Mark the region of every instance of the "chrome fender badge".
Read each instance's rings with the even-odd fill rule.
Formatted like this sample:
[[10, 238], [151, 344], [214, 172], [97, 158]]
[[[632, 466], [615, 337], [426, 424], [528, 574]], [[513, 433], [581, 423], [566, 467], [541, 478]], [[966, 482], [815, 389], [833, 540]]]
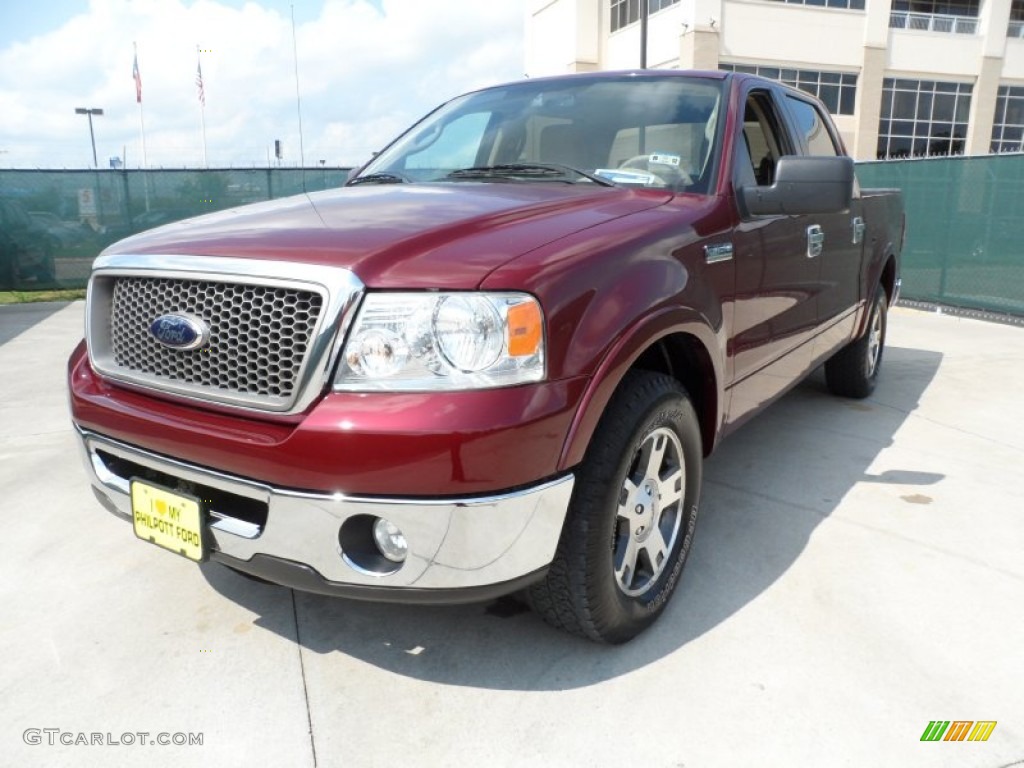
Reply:
[[169, 348], [185, 351], [197, 349], [209, 343], [210, 333], [210, 327], [203, 319], [195, 316], [181, 313], [172, 313], [159, 316], [152, 323], [149, 328], [149, 333], [160, 343]]

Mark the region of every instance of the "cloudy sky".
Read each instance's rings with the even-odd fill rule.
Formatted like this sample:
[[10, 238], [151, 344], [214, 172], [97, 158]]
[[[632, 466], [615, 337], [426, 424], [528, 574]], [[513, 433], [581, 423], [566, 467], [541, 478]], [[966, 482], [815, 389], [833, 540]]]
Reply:
[[132, 75], [133, 43], [137, 43], [148, 166], [175, 167], [203, 165], [202, 116], [196, 87], [197, 45], [202, 49], [207, 154], [210, 167], [266, 166], [275, 138], [283, 141], [283, 165], [299, 165], [300, 151], [291, 19], [294, 5], [305, 164], [351, 165], [361, 163], [387, 140], [442, 101], [469, 89], [523, 77], [523, 0], [171, 0], [0, 0], [0, 167], [82, 168], [93, 163], [86, 116], [75, 114], [75, 107], [102, 108], [105, 115], [93, 118], [100, 167], [107, 167], [111, 156], [123, 156], [130, 169], [143, 165], [140, 118]]

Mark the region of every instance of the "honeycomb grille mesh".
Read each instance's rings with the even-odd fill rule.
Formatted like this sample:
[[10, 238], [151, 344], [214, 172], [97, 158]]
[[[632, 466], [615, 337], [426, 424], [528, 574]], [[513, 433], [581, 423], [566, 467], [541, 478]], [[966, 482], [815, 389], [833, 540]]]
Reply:
[[[323, 302], [320, 293], [290, 288], [170, 278], [118, 277], [113, 288], [110, 332], [113, 361], [123, 372], [154, 376], [181, 385], [213, 388], [258, 399], [288, 399], [294, 396], [298, 375], [312, 339]], [[209, 343], [201, 349], [185, 351], [168, 348], [155, 340], [148, 330], [156, 318], [167, 313], [184, 313], [202, 318], [211, 327]]]

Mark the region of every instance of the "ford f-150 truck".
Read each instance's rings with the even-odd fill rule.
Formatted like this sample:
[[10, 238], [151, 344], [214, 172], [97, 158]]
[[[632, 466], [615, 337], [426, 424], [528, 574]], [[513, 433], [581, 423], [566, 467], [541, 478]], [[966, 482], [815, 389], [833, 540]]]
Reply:
[[531, 80], [472, 92], [442, 105], [379, 153], [341, 188], [214, 213], [133, 236], [106, 249], [96, 260], [88, 289], [85, 338], [68, 361], [72, 415], [96, 497], [144, 539], [196, 561], [211, 559], [249, 575], [303, 590], [355, 598], [404, 602], [467, 602], [518, 592], [550, 624], [601, 642], [626, 642], [654, 621], [677, 586], [697, 522], [703, 460], [726, 435], [824, 362], [827, 384], [839, 396], [866, 397], [879, 377], [888, 308], [896, 298], [904, 222], [899, 192], [860, 190], [838, 134], [822, 105], [809, 95], [757, 77], [719, 72], [637, 71]]

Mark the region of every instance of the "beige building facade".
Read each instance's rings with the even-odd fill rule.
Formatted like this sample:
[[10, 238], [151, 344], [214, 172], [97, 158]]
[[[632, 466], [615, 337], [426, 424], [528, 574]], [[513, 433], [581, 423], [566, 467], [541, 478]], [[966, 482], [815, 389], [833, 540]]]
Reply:
[[[649, 0], [647, 63], [651, 68], [722, 69], [756, 73], [794, 85], [821, 98], [833, 115], [850, 152], [858, 159], [1022, 151], [1024, 136], [1024, 0]], [[531, 77], [585, 71], [639, 68], [641, 47], [640, 0], [529, 0], [526, 15], [526, 72]]]

